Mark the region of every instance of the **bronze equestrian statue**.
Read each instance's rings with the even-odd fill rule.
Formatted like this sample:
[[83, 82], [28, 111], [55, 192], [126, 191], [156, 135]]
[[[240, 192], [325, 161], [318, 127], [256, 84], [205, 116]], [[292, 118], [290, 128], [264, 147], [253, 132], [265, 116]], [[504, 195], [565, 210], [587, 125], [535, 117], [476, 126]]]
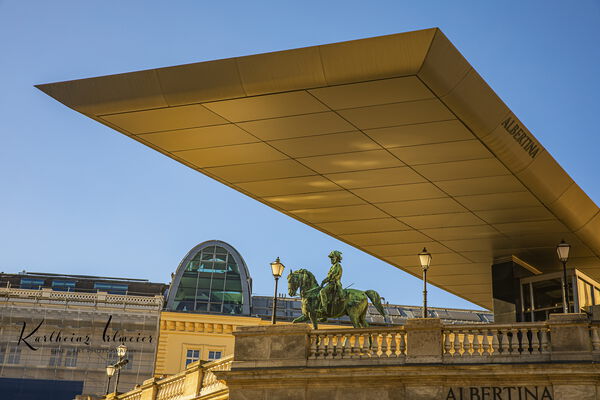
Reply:
[[332, 251], [329, 255], [332, 265], [327, 276], [319, 286], [312, 272], [304, 269], [289, 272], [288, 279], [288, 291], [290, 296], [295, 296], [298, 290], [300, 291], [302, 310], [302, 316], [295, 319], [292, 323], [311, 321], [315, 330], [318, 326], [318, 322], [326, 322], [328, 318], [335, 318], [347, 315], [355, 328], [363, 328], [369, 326], [365, 318], [368, 307], [369, 298], [381, 315], [385, 318], [386, 314], [381, 302], [381, 298], [377, 292], [373, 290], [362, 291], [355, 289], [343, 289], [341, 284], [342, 268], [340, 263], [342, 259], [342, 253], [338, 251]]

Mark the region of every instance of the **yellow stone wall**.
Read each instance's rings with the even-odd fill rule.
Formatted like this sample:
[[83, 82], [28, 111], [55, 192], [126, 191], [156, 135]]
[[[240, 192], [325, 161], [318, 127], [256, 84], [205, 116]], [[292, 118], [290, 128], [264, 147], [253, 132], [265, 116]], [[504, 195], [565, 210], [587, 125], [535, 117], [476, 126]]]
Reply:
[[188, 349], [200, 350], [200, 360], [208, 360], [208, 351], [222, 351], [222, 358], [233, 353], [234, 343], [234, 337], [232, 333], [237, 326], [246, 326], [267, 325], [271, 323], [256, 317], [199, 314], [164, 311], [161, 313], [159, 337], [154, 374], [156, 376], [176, 374], [185, 368], [186, 353]]
[[[209, 351], [221, 351], [223, 357], [233, 354], [234, 346], [234, 337], [232, 333], [236, 327], [246, 326], [271, 325], [270, 320], [263, 320], [257, 317], [250, 317], [231, 315], [220, 315], [202, 314], [162, 311], [160, 321], [160, 327], [155, 366], [154, 376], [158, 376], [175, 374], [185, 369], [186, 354], [188, 349], [200, 350], [200, 360], [207, 360]], [[350, 326], [329, 325], [319, 324], [320, 328], [349, 328]], [[287, 322], [278, 322], [278, 324], [290, 324]]]

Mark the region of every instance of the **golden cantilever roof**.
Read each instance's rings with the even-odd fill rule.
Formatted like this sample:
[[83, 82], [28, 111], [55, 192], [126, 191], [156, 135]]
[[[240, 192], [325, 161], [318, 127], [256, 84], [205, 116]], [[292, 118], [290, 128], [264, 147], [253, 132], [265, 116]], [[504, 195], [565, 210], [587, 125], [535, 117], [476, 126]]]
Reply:
[[285, 51], [43, 85], [37, 87], [64, 104], [180, 162], [286, 214], [419, 277], [416, 254], [425, 246], [435, 255], [429, 274], [434, 284], [486, 308], [491, 308], [490, 266], [494, 259], [514, 255], [544, 272], [558, 268], [554, 247], [563, 238], [573, 246], [570, 264], [600, 281], [600, 211], [437, 28], [407, 33]]

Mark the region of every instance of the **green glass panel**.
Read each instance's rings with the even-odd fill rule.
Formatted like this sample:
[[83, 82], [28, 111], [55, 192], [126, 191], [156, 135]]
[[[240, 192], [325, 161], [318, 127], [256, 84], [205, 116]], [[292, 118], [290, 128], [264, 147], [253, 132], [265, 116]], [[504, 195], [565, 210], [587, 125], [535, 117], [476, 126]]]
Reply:
[[226, 263], [216, 262], [215, 261], [213, 269], [214, 268], [213, 272], [216, 273], [225, 273], [226, 271]]
[[230, 257], [229, 262], [227, 265], [227, 270], [228, 274], [238, 274], [239, 276], [239, 270], [237, 265], [234, 261], [232, 264], [232, 260]]
[[210, 289], [211, 285], [211, 278], [209, 277], [199, 277], [198, 282], [198, 288], [201, 289]]
[[242, 301], [242, 294], [241, 292], [231, 291], [220, 291], [216, 290], [218, 291], [212, 291], [211, 294], [211, 301], [223, 301], [228, 302], [241, 303]]
[[201, 301], [208, 301], [210, 296], [210, 290], [208, 289], [198, 289], [198, 291], [196, 293], [195, 299]]
[[185, 274], [182, 277], [180, 281], [179, 287], [194, 288], [196, 287], [196, 282], [198, 278], [197, 274], [193, 274], [189, 275]]
[[176, 311], [193, 311], [194, 309], [194, 302], [192, 301], [177, 301], [174, 303]]
[[225, 279], [221, 278], [213, 277], [211, 289], [215, 290], [220, 290], [224, 289], [225, 283]]
[[215, 261], [220, 261], [218, 262], [226, 263], [227, 259], [227, 255], [220, 254], [216, 254], [215, 257]]
[[241, 282], [239, 279], [230, 279], [229, 274], [228, 275], [227, 280], [225, 286], [225, 290], [229, 291], [233, 290], [234, 291], [242, 291], [242, 287]]
[[241, 314], [242, 312], [242, 307], [240, 304], [234, 303], [224, 303], [223, 308], [223, 313], [226, 314]]
[[184, 288], [180, 287], [177, 291], [175, 298], [177, 300], [192, 299], [192, 300], [196, 297], [196, 292], [195, 288]]

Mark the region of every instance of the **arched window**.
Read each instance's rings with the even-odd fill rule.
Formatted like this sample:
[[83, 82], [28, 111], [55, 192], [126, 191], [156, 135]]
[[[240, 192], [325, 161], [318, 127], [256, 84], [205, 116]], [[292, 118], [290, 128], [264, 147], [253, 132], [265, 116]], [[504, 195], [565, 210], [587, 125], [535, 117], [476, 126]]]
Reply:
[[230, 245], [221, 241], [208, 241], [197, 246], [188, 253], [179, 266], [170, 286], [166, 309], [173, 311], [185, 311], [190, 312], [250, 315], [251, 281], [246, 265], [240, 254]]

